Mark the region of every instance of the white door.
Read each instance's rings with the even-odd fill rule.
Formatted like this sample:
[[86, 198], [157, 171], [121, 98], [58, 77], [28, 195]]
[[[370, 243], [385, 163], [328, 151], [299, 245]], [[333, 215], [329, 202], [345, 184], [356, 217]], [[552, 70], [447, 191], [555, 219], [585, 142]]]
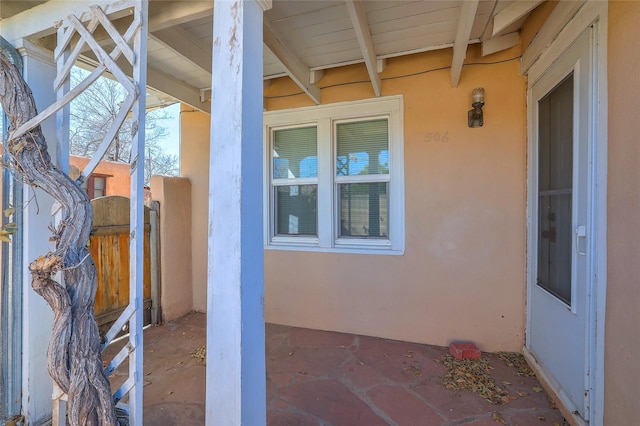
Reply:
[[531, 150], [530, 209], [531, 218], [530, 235], [527, 348], [536, 360], [567, 408], [587, 421], [589, 410], [589, 325], [588, 290], [591, 284], [588, 269], [591, 254], [590, 243], [591, 216], [588, 209], [590, 194], [590, 108], [593, 91], [592, 87], [593, 71], [591, 54], [592, 32], [590, 28], [567, 50], [531, 88], [531, 98], [533, 137]]

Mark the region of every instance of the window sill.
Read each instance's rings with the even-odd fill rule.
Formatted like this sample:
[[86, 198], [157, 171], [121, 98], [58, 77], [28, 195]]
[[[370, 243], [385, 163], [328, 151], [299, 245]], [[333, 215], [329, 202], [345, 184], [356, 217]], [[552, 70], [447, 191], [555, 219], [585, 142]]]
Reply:
[[284, 244], [272, 243], [265, 246], [265, 250], [274, 250], [291, 251], [310, 252], [333, 253], [379, 255], [383, 255], [400, 256], [404, 255], [405, 250], [392, 249], [390, 245], [363, 245], [350, 244], [348, 245], [337, 245], [333, 247], [321, 247], [317, 245], [303, 244]]

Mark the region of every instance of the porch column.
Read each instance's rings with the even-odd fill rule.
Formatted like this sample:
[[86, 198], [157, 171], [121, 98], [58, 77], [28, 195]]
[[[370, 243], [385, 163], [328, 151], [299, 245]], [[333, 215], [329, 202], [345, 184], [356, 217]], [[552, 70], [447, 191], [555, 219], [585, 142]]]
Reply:
[[[23, 198], [25, 205], [23, 212], [23, 262], [22, 266], [23, 276], [23, 324], [22, 409], [25, 416], [26, 424], [39, 424], [43, 421], [51, 418], [52, 381], [47, 370], [46, 351], [50, 340], [53, 317], [52, 311], [46, 303], [31, 287], [31, 276], [28, 272], [28, 266], [36, 257], [55, 249], [54, 243], [49, 243], [47, 237], [50, 233], [48, 226], [55, 220], [51, 214], [53, 199], [40, 189], [34, 189], [27, 185], [23, 185]], [[23, 59], [23, 76], [31, 89], [39, 112], [56, 102], [56, 95], [53, 89], [53, 82], [56, 76], [56, 66], [51, 52], [23, 40], [16, 46]], [[52, 158], [56, 158], [56, 119], [53, 117], [44, 122], [41, 127], [48, 144], [48, 148]]]
[[263, 137], [262, 132], [262, 57], [263, 11], [270, 7], [270, 1], [215, 0], [214, 4], [210, 172], [208, 246], [207, 327], [206, 425], [266, 425], [266, 397], [264, 311], [263, 305], [264, 281], [262, 194]]

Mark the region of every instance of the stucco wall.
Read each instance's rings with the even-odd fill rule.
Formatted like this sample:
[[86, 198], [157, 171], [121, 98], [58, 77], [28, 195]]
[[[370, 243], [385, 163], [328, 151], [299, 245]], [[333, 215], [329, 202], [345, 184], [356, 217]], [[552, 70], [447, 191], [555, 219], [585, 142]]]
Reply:
[[[523, 342], [524, 317], [525, 157], [525, 80], [518, 76], [518, 61], [464, 67], [459, 88], [451, 88], [449, 69], [420, 73], [451, 65], [451, 49], [390, 60], [383, 74], [382, 95], [402, 94], [404, 98], [406, 249], [404, 256], [336, 254], [267, 250], [265, 255], [266, 319], [271, 322], [388, 337], [397, 339], [446, 345], [453, 339], [472, 339], [484, 350], [521, 350]], [[369, 82], [323, 89], [322, 100], [326, 103], [371, 97], [372, 91]], [[466, 120], [473, 87], [484, 86], [486, 95], [485, 124], [482, 128], [468, 128]], [[365, 66], [357, 65], [327, 72], [320, 86], [367, 80]], [[448, 134], [448, 142], [427, 142], [427, 134], [432, 133]], [[484, 61], [509, 60], [520, 53], [515, 49]], [[467, 58], [468, 62], [482, 61], [476, 47], [471, 47]], [[285, 107], [283, 99], [269, 99], [268, 109]], [[419, 74], [411, 77], [383, 80], [407, 74]], [[266, 95], [276, 95], [273, 84]]]
[[[344, 254], [265, 250], [265, 313], [266, 321], [312, 328], [350, 332], [444, 345], [455, 339], [472, 339], [484, 350], [521, 350], [524, 340], [526, 147], [525, 136], [525, 79], [518, 74], [518, 48], [485, 58], [479, 57], [479, 46], [471, 46], [466, 62], [502, 62], [497, 64], [465, 66], [458, 89], [452, 88], [450, 75], [451, 49], [388, 60], [383, 77], [383, 95], [404, 95], [406, 251], [403, 256]], [[206, 232], [196, 231], [206, 228], [206, 187], [208, 156], [208, 116], [197, 113], [182, 113], [182, 170], [193, 182], [194, 303], [203, 302], [195, 309], [204, 309], [206, 272]], [[323, 104], [370, 98], [374, 95], [363, 64], [327, 70], [321, 82]], [[287, 78], [275, 79], [265, 90], [267, 110], [308, 106], [313, 103]], [[479, 86], [486, 88], [485, 127], [472, 129], [467, 126], [467, 112], [471, 107], [471, 90]], [[427, 135], [434, 132], [448, 135], [447, 143], [427, 141]]]
[[636, 398], [640, 391], [640, 369], [637, 364], [640, 351], [640, 333], [638, 329], [640, 322], [640, 284], [640, 223], [638, 219], [640, 208], [640, 151], [638, 147], [638, 136], [640, 132], [640, 76], [637, 67], [640, 62], [640, 52], [637, 48], [637, 24], [640, 20], [640, 2], [610, 2], [609, 9], [608, 56], [609, 134], [608, 210], [607, 215], [608, 239], [607, 301], [605, 327], [605, 425], [640, 425], [640, 411]]
[[195, 110], [188, 106], [182, 104], [180, 116], [180, 131], [181, 143], [180, 168], [182, 176], [188, 178], [191, 182], [192, 205], [191, 218], [193, 232], [191, 241], [192, 263], [193, 301], [193, 309], [202, 312], [206, 311], [207, 255], [208, 202], [209, 162], [209, 146], [210, 124], [209, 115]]
[[191, 311], [193, 303], [192, 297], [191, 244], [189, 236], [191, 235], [191, 195], [189, 178], [153, 176], [150, 183], [154, 199], [160, 202], [160, 262], [161, 272], [160, 301], [163, 322], [171, 321]]

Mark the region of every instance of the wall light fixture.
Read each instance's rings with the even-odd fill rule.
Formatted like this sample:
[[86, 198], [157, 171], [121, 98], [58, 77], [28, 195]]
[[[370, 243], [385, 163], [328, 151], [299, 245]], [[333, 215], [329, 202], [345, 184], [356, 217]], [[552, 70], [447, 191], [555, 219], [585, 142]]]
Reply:
[[483, 112], [482, 108], [484, 105], [484, 88], [481, 87], [473, 89], [472, 94], [472, 107], [474, 108], [468, 111], [468, 126], [473, 128], [474, 127], [479, 127], [483, 126]]

